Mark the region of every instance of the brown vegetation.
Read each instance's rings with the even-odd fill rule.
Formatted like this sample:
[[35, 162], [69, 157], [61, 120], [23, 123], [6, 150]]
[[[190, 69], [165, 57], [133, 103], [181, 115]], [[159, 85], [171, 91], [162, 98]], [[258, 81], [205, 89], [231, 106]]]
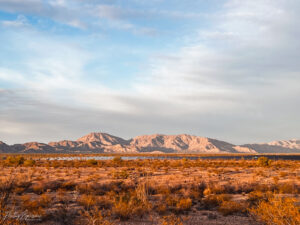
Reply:
[[299, 224], [300, 163], [296, 161], [270, 161], [265, 159], [253, 160], [160, 160], [156, 159], [136, 160], [123, 160], [119, 157], [105, 161], [93, 160], [52, 160], [24, 155], [22, 156], [4, 156], [0, 162], [0, 224], [107, 224], [137, 224], [141, 223], [150, 224], [209, 224], [215, 220], [221, 224], [224, 219], [232, 217], [236, 224], [264, 223], [269, 224]]

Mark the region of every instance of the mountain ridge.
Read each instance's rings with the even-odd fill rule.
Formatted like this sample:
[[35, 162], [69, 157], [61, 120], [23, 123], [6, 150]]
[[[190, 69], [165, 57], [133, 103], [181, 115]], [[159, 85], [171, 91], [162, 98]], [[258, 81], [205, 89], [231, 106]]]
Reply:
[[1, 141], [0, 142], [0, 153], [75, 153], [79, 152], [84, 153], [144, 153], [150, 152], [161, 153], [300, 153], [300, 140], [293, 139], [282, 141], [275, 141], [267, 143], [255, 144], [236, 145], [223, 141], [206, 137], [185, 134], [171, 135], [157, 134], [137, 136], [128, 140], [106, 133], [98, 132], [93, 132], [79, 138], [75, 141], [69, 140], [65, 140], [54, 142], [49, 142], [48, 144], [36, 142], [31, 142], [20, 144], [8, 145]]

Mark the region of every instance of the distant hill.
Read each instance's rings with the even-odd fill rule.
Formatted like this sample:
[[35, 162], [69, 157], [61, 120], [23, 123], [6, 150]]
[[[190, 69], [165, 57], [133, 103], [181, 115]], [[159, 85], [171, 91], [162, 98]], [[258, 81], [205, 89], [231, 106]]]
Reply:
[[168, 135], [158, 134], [138, 136], [128, 140], [105, 133], [91, 133], [80, 138], [75, 141], [67, 140], [56, 142], [51, 142], [47, 144], [35, 142], [31, 142], [23, 144], [8, 145], [0, 141], [0, 153], [75, 153], [79, 152], [94, 153], [145, 153], [149, 152], [158, 153], [300, 153], [300, 140], [280, 141], [276, 141], [268, 143], [258, 144], [235, 145], [230, 143], [214, 139], [184, 134], [176, 135]]
[[256, 151], [258, 153], [300, 153], [300, 140], [298, 140], [292, 139], [294, 140], [280, 141], [275, 141], [267, 143], [257, 144], [249, 144], [243, 145], [243, 147], [247, 147], [252, 149]]

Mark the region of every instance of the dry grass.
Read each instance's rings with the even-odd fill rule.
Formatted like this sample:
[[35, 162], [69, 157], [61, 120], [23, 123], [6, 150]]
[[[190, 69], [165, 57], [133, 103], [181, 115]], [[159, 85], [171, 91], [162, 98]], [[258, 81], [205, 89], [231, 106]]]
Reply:
[[[204, 223], [215, 219], [222, 220], [223, 216], [237, 218], [256, 216], [258, 222], [278, 224], [288, 224], [281, 221], [288, 220], [298, 221], [299, 208], [295, 202], [299, 203], [300, 185], [300, 162], [291, 161], [241, 160], [135, 160], [126, 161], [117, 156], [113, 160], [103, 161], [91, 160], [49, 161], [35, 157], [29, 158], [22, 156], [10, 156], [0, 160], [0, 224], [78, 224], [138, 224], [138, 221], [147, 221], [151, 224], [195, 224], [192, 219], [201, 216], [201, 212], [209, 210], [220, 217], [202, 215]], [[289, 219], [273, 213], [276, 211], [281, 214], [287, 211], [277, 211], [279, 207], [291, 211]], [[271, 214], [276, 215], [276, 221], [269, 217]], [[263, 208], [267, 208], [269, 214], [264, 214]], [[182, 220], [183, 215], [190, 219]], [[32, 218], [38, 218], [33, 222]]]

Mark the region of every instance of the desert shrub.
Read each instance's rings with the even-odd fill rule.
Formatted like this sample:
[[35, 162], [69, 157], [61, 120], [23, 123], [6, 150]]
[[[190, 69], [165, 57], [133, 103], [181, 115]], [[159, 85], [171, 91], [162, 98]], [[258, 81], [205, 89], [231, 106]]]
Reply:
[[71, 207], [68, 201], [63, 201], [55, 207], [55, 210], [54, 210], [49, 213], [48, 218], [50, 218], [50, 220], [54, 222], [55, 225], [71, 225], [76, 224], [77, 221], [78, 223], [78, 213], [75, 209]]
[[28, 212], [33, 215], [39, 216], [43, 216], [45, 215], [45, 211], [42, 205], [38, 199], [33, 199], [31, 195], [27, 194], [29, 195], [25, 195], [21, 196], [21, 206], [23, 210]]
[[182, 219], [181, 218], [174, 215], [168, 215], [170, 216], [165, 216], [161, 219], [160, 224], [161, 225], [183, 225]]
[[205, 188], [203, 192], [203, 193], [204, 196], [208, 196], [213, 193], [212, 192], [211, 188]]
[[259, 157], [257, 161], [258, 166], [266, 167], [271, 165], [271, 160], [266, 157]]
[[257, 189], [258, 184], [254, 182], [249, 182], [245, 183], [236, 183], [235, 188], [235, 193], [249, 193], [255, 190], [256, 189]]
[[280, 177], [285, 177], [289, 174], [287, 172], [283, 171], [282, 170], [279, 174]]
[[33, 192], [37, 194], [41, 194], [45, 192], [47, 188], [47, 186], [46, 182], [39, 182], [32, 184], [31, 188]]
[[122, 170], [120, 171], [115, 171], [112, 173], [112, 177], [116, 179], [127, 179], [129, 176], [128, 172], [126, 170]]
[[178, 184], [174, 185], [171, 185], [168, 187], [170, 191], [170, 193], [174, 194], [180, 192], [182, 190], [183, 186], [182, 184]]
[[39, 216], [43, 216], [42, 217], [46, 215], [46, 211], [50, 206], [52, 202], [52, 198], [48, 195], [47, 194], [43, 194], [34, 198], [33, 197], [33, 196], [28, 194], [20, 197], [21, 201], [21, 207], [23, 211], [26, 211], [33, 215]]
[[121, 164], [123, 161], [121, 157], [119, 156], [117, 156], [113, 158], [112, 161], [114, 164]]
[[212, 194], [231, 194], [236, 192], [237, 190], [235, 189], [237, 188], [232, 185], [227, 183], [222, 185], [215, 183], [211, 183], [205, 186], [208, 186], [203, 190], [203, 194], [206, 196]]
[[187, 194], [188, 194], [187, 196], [194, 200], [200, 200], [203, 196], [203, 191], [201, 189], [197, 189], [192, 187], [191, 188], [187, 190]]
[[139, 216], [141, 217], [148, 211], [150, 204], [145, 205], [144, 203], [135, 196], [130, 196], [130, 194], [126, 194], [124, 193], [119, 196], [118, 195], [113, 205], [112, 212], [114, 216], [122, 220], [126, 220], [134, 216], [134, 217]]
[[86, 161], [86, 165], [89, 166], [96, 166], [97, 164], [97, 160], [93, 159], [90, 159]]
[[24, 166], [29, 167], [31, 167], [35, 165], [36, 163], [36, 161], [32, 159], [29, 159], [24, 161]]
[[72, 196], [68, 195], [68, 193], [64, 190], [66, 189], [58, 189], [56, 192], [56, 197], [57, 201], [61, 204], [68, 205], [72, 200]]
[[152, 188], [154, 188], [155, 189], [155, 193], [163, 195], [167, 195], [171, 194], [170, 188], [168, 186], [164, 185], [160, 185]]
[[299, 225], [300, 223], [300, 207], [296, 205], [296, 200], [292, 198], [284, 198], [274, 197], [276, 198], [271, 198], [266, 201], [264, 200], [260, 202], [256, 208], [254, 208], [250, 209], [250, 212], [254, 215], [261, 221], [268, 225]]
[[142, 201], [143, 204], [147, 204], [148, 202], [149, 190], [148, 186], [149, 187], [148, 183], [144, 182], [145, 183], [139, 183], [135, 189], [135, 194], [137, 198], [141, 201]]
[[16, 217], [18, 218], [13, 218], [12, 216], [14, 213], [14, 211], [12, 207], [9, 207], [11, 199], [12, 191], [14, 187], [14, 181], [12, 178], [8, 178], [7, 180], [1, 182], [0, 185], [0, 224], [3, 225], [10, 225], [12, 224], [17, 225], [21, 225], [26, 224], [26, 222], [22, 216]]
[[253, 189], [256, 190], [264, 192], [272, 192], [276, 191], [276, 185], [272, 184], [259, 184]]
[[122, 220], [126, 220], [134, 216], [136, 217], [137, 216], [141, 217], [147, 213], [148, 213], [152, 206], [148, 200], [145, 192], [138, 187], [135, 191], [131, 192], [124, 192], [117, 195], [115, 197], [113, 204], [112, 210], [112, 214], [116, 217]]
[[94, 190], [93, 189], [89, 184], [85, 183], [79, 183], [81, 184], [77, 184], [76, 187], [76, 191], [80, 193], [81, 194], [89, 194], [93, 193]]
[[62, 165], [60, 161], [54, 161], [49, 164], [54, 168], [58, 168], [62, 166]]
[[204, 193], [205, 188], [206, 190], [207, 184], [205, 182], [201, 181], [198, 185], [198, 182], [197, 184], [192, 186], [191, 189], [191, 190], [196, 192], [199, 194], [197, 194], [199, 198], [203, 197]]
[[112, 182], [100, 184], [95, 182], [87, 183], [85, 183], [77, 184], [75, 189], [81, 194], [90, 194], [103, 195], [110, 191], [117, 192], [124, 190], [124, 191], [129, 189], [129, 187], [125, 186], [123, 182], [124, 181], [114, 181]]
[[189, 198], [185, 198], [187, 199], [180, 199], [176, 204], [176, 211], [179, 212], [187, 211], [191, 209], [192, 205], [192, 200]]
[[112, 200], [108, 197], [110, 196], [103, 195], [105, 196], [97, 196], [97, 200], [96, 204], [98, 208], [103, 209], [111, 209], [112, 205]]
[[40, 195], [38, 199], [39, 203], [40, 206], [44, 208], [48, 208], [52, 202], [52, 199], [49, 194], [44, 194]]
[[169, 194], [168, 194], [163, 197], [165, 197], [165, 201], [168, 207], [176, 207], [177, 201], [178, 203], [178, 198], [176, 196]]
[[132, 202], [126, 201], [122, 199], [121, 200], [117, 200], [113, 205], [112, 212], [114, 216], [122, 220], [126, 220], [130, 218], [131, 217], [133, 213], [132, 208], [133, 205]]
[[76, 186], [76, 184], [72, 181], [68, 181], [66, 182], [65, 182], [61, 184], [61, 188], [69, 191], [75, 190]]
[[279, 179], [279, 177], [277, 176], [273, 176], [272, 178], [273, 180], [275, 185], [278, 185]]
[[25, 160], [24, 157], [20, 156], [12, 157], [14, 156], [8, 156], [5, 161], [5, 163], [9, 166], [17, 165], [21, 165], [23, 164]]
[[289, 182], [290, 183], [286, 183], [279, 185], [278, 189], [279, 193], [290, 194], [296, 194], [300, 193], [300, 189], [296, 184]]
[[266, 201], [267, 199], [272, 197], [273, 195], [273, 193], [271, 192], [264, 192], [257, 190], [252, 192], [251, 191], [248, 195], [248, 199], [247, 200], [252, 207], [252, 205], [256, 205], [261, 201]]
[[214, 195], [210, 195], [203, 199], [202, 204], [203, 202], [203, 207], [206, 209], [212, 209], [217, 207], [223, 203], [221, 202], [228, 201], [229, 201], [231, 197], [229, 196], [231, 195], [223, 194], [218, 194], [220, 195], [212, 194]]
[[44, 187], [41, 189], [45, 190], [50, 189], [48, 190], [56, 191], [62, 187], [63, 183], [63, 181], [61, 180], [55, 180], [53, 181], [48, 181], [44, 183]]
[[13, 191], [15, 194], [20, 195], [24, 193], [25, 192], [25, 188], [19, 187], [15, 187]]
[[168, 209], [166, 204], [164, 203], [160, 203], [155, 206], [155, 211], [160, 215], [164, 215], [167, 211]]
[[103, 215], [101, 210], [96, 207], [93, 208], [89, 210], [87, 210], [81, 211], [81, 214], [84, 218], [80, 220], [79, 224], [92, 225], [113, 225], [113, 223], [106, 219], [105, 218]]
[[220, 205], [218, 209], [219, 212], [223, 215], [225, 216], [234, 214], [239, 213], [246, 213], [247, 209], [247, 207], [246, 206], [236, 202], [232, 201], [223, 201]]
[[24, 163], [25, 159], [25, 158], [21, 156], [17, 156], [15, 159], [17, 165], [22, 165]]
[[84, 206], [84, 208], [88, 210], [89, 209], [93, 207], [95, 207], [97, 201], [96, 196], [92, 195], [88, 195], [84, 194], [80, 196], [78, 200], [78, 203], [83, 206]]

